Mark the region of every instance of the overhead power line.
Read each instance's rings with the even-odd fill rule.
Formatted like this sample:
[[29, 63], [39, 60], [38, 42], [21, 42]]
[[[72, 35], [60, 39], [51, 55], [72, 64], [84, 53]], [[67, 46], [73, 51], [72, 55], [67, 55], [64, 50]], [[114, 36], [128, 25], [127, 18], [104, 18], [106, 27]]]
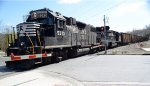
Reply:
[[[106, 9], [98, 11], [100, 10], [96, 9], [96, 11], [94, 15], [88, 16], [84, 16], [84, 19], [82, 19], [83, 21], [87, 20], [91, 19], [90, 20], [93, 18], [94, 18], [96, 17], [94, 16], [99, 17], [100, 13], [102, 15], [104, 15], [104, 13], [113, 9], [114, 8], [115, 8], [128, 1], [129, 0], [123, 0], [123, 1], [116, 4]], [[86, 14], [91, 11], [88, 11], [83, 14]]]

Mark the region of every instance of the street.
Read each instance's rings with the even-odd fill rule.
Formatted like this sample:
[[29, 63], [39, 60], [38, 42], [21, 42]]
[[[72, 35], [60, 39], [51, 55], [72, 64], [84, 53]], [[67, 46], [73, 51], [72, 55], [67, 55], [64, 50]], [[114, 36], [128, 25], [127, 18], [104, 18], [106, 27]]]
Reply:
[[4, 79], [2, 78], [8, 78], [9, 76], [10, 75], [5, 76], [5, 74], [11, 74], [11, 76], [15, 75], [20, 74], [24, 74], [22, 73], [29, 72], [40, 71], [44, 72], [49, 73], [53, 76], [53, 75], [58, 74], [57, 78], [58, 77], [61, 75], [72, 79], [81, 83], [86, 86], [96, 86], [94, 85], [102, 86], [106, 84], [111, 86], [112, 85], [117, 85], [119, 84], [124, 86], [128, 85], [135, 86], [138, 84], [138, 86], [150, 86], [150, 59], [149, 55], [103, 55], [91, 54], [93, 55], [88, 55], [60, 62], [60, 63], [51, 64], [46, 66], [40, 67], [27, 71], [21, 72], [17, 72], [14, 70], [8, 71], [4, 70], [2, 73], [2, 71], [5, 67], [1, 68], [0, 75], [4, 75], [4, 76], [0, 78], [1, 79], [0, 81]]
[[100, 56], [94, 55], [92, 56], [85, 56], [78, 58], [72, 59], [56, 64], [54, 64], [39, 68], [36, 70], [41, 70], [53, 72], [57, 72], [74, 78], [82, 82], [150, 82], [150, 58], [149, 56], [131, 55], [102, 55]]

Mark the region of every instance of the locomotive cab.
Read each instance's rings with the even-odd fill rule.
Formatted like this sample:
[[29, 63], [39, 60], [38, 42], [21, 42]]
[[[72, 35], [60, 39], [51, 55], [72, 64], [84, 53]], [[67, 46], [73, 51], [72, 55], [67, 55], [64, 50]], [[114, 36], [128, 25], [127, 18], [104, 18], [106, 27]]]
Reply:
[[42, 43], [44, 47], [46, 47], [54, 45], [61, 45], [65, 44], [64, 38], [65, 38], [66, 29], [65, 24], [66, 26], [66, 20], [60, 13], [56, 12], [54, 12], [46, 8], [42, 9], [36, 10], [30, 12], [30, 16], [28, 17], [27, 22], [34, 22], [41, 23], [41, 28], [40, 30], [41, 38], [43, 41], [43, 43]]
[[[46, 8], [42, 9], [31, 11], [26, 21], [26, 22], [18, 24], [17, 27], [17, 33], [18, 37], [16, 43], [14, 43], [18, 45], [12, 46], [8, 49], [10, 53], [11, 52], [15, 52], [14, 51], [18, 52], [22, 47], [23, 49], [23, 51], [30, 50], [32, 50], [28, 52], [36, 53], [40, 53], [41, 52], [35, 50], [42, 50], [38, 48], [44, 48], [42, 49], [55, 45], [65, 45], [67, 43], [67, 39], [66, 32], [67, 32], [66, 25], [66, 18], [65, 20], [64, 16], [57, 12], [54, 12]], [[25, 52], [22, 53], [25, 54]], [[35, 49], [32, 48], [34, 47]], [[17, 54], [16, 52], [15, 54]], [[17, 50], [14, 50], [15, 49]]]

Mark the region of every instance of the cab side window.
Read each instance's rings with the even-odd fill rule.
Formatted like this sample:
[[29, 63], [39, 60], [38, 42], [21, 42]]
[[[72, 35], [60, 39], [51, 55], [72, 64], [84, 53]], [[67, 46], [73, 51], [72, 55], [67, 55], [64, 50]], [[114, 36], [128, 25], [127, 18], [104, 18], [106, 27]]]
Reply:
[[62, 20], [57, 20], [58, 29], [59, 28], [64, 28], [64, 23], [66, 23]]

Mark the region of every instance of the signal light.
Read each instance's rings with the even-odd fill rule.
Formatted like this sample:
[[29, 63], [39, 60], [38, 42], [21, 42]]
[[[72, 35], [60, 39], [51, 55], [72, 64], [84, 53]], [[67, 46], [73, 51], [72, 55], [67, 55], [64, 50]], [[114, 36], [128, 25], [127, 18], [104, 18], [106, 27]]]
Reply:
[[101, 27], [100, 31], [104, 31], [104, 27]]
[[105, 28], [104, 27], [103, 25], [101, 28], [100, 26], [100, 31], [104, 31], [104, 29], [106, 29], [107, 32], [110, 28], [109, 26], [105, 26]]

